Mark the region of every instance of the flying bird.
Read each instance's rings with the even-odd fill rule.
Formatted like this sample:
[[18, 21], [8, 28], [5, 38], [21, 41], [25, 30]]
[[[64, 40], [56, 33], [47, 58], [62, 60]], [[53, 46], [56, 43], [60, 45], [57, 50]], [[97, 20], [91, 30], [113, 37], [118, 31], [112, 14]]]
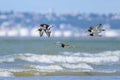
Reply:
[[41, 38], [41, 36], [43, 36], [44, 31], [48, 37], [50, 37], [51, 31], [50, 29], [54, 26], [52, 25], [44, 24], [40, 24], [38, 30]]
[[63, 48], [70, 48], [73, 47], [69, 45], [61, 42], [56, 42], [56, 46], [57, 45]]
[[102, 36], [98, 34], [102, 32], [102, 31], [106, 31], [104, 29], [100, 29], [100, 28], [102, 24], [98, 24], [92, 27], [89, 27], [88, 31], [90, 34], [88, 35], [93, 36]]

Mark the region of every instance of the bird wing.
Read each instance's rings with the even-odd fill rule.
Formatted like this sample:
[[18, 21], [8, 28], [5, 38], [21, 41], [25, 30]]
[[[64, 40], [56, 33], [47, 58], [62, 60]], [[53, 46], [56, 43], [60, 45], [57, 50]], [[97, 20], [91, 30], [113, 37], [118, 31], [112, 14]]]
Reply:
[[47, 24], [40, 24], [40, 26], [44, 27], [45, 26], [50, 26]]
[[45, 30], [45, 34], [46, 33], [48, 37], [50, 37], [51, 31], [49, 30]]
[[43, 32], [44, 33], [42, 29], [40, 32], [39, 30], [40, 37], [43, 36]]
[[92, 34], [95, 36], [98, 36], [99, 34], [100, 33], [96, 32]]
[[92, 32], [97, 31], [101, 30], [99, 29], [101, 25], [102, 24], [97, 24], [97, 25], [93, 27]]
[[99, 35], [99, 32], [94, 32], [89, 35], [94, 36], [99, 36], [100, 37], [102, 35]]

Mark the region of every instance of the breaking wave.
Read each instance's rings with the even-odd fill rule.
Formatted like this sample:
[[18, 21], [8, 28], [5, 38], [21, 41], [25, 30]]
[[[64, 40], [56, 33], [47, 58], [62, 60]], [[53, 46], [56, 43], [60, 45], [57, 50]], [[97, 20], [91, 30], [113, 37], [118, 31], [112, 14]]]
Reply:
[[119, 50], [117, 51], [107, 51], [99, 53], [94, 54], [88, 53], [83, 53], [77, 52], [79, 53], [73, 53], [69, 55], [38, 55], [29, 53], [25, 54], [19, 54], [19, 56], [20, 57], [16, 58], [22, 60], [32, 62], [49, 63], [77, 63], [75, 64], [80, 63], [84, 63], [97, 64], [112, 63], [116, 63], [120, 61], [120, 52]]
[[120, 50], [115, 50], [117, 51], [107, 51], [99, 53], [93, 53], [95, 54], [91, 53], [83, 53], [79, 52], [77, 53], [67, 52], [67, 55], [66, 52], [64, 52], [60, 55], [47, 55], [35, 54], [31, 53], [17, 54], [9, 56], [2, 56], [0, 59], [0, 63], [7, 62], [15, 62], [16, 60], [20, 60], [30, 62], [47, 63], [53, 64], [56, 63], [66, 63], [73, 64], [84, 63], [97, 64], [112, 63], [116, 63], [120, 61]]
[[8, 71], [4, 71], [0, 69], [0, 77], [12, 77], [14, 75], [12, 73]]
[[91, 70], [93, 71], [89, 70], [77, 70], [79, 71], [72, 70], [68, 70], [54, 71], [42, 71], [35, 69], [31, 69], [27, 70], [25, 69], [19, 70], [21, 69], [17, 70], [14, 69], [10, 70], [12, 69], [7, 69], [8, 72], [6, 74], [6, 71], [1, 73], [0, 71], [0, 75], [2, 75], [0, 77], [6, 77], [21, 76], [25, 76], [23, 77], [28, 76], [50, 76], [65, 75], [71, 75], [80, 76], [85, 75], [83, 76], [96, 75], [120, 75], [120, 72], [118, 71], [112, 70], [112, 71], [98, 70]]
[[[0, 63], [6, 65], [4, 64], [8, 65], [9, 67], [4, 67], [0, 66], [0, 77], [19, 76], [30, 76], [51, 75], [93, 75], [116, 74], [120, 74], [120, 70], [115, 68], [109, 69], [104, 69], [102, 68], [102, 70], [97, 69], [96, 66], [103, 65], [102, 67], [105, 66], [113, 66], [117, 65], [119, 68], [120, 62], [120, 50], [115, 50], [117, 51], [108, 51], [97, 53], [85, 53], [79, 52], [75, 53], [71, 52], [62, 52], [61, 54], [57, 55], [49, 55], [29, 53], [8, 55], [0, 56]], [[20, 62], [20, 64], [16, 64], [16, 63]], [[9, 66], [8, 63], [12, 65]], [[14, 67], [14, 68], [12, 67], [13, 65]], [[18, 67], [15, 67], [16, 66]]]

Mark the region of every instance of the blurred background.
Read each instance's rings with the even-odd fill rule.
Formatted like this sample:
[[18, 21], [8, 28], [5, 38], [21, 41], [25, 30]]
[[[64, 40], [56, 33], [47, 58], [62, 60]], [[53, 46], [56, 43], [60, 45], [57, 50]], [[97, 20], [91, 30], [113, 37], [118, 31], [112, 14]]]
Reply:
[[103, 32], [104, 36], [105, 37], [120, 37], [120, 8], [119, 10], [120, 6], [119, 4], [120, 2], [119, 0], [109, 0], [111, 1], [105, 0], [81, 0], [77, 1], [71, 0], [57, 0], [53, 1], [49, 0], [18, 0], [20, 1], [14, 0], [0, 0], [0, 37], [39, 37], [39, 33], [36, 30], [39, 25], [40, 24], [44, 23], [49, 24], [51, 24], [55, 26], [52, 30], [53, 31], [51, 36], [54, 37], [77, 37], [77, 38], [86, 36], [86, 32], [85, 31], [91, 26], [93, 26], [100, 23], [104, 25], [101, 26], [107, 31]]
[[[120, 0], [0, 0], [0, 80], [13, 80], [13, 76], [15, 80], [65, 80], [103, 80], [107, 77], [104, 75], [107, 75], [108, 80], [120, 80], [120, 22]], [[98, 24], [102, 24], [102, 28], [106, 30], [101, 33], [103, 37], [88, 37], [89, 33], [87, 33], [87, 29], [92, 26], [93, 26]], [[51, 37], [49, 38], [44, 34], [41, 38], [37, 30], [39, 25], [43, 23], [53, 25]], [[67, 45], [72, 46], [68, 48], [62, 48], [61, 45], [56, 45], [57, 42], [61, 42]], [[7, 76], [9, 78], [3, 78]]]

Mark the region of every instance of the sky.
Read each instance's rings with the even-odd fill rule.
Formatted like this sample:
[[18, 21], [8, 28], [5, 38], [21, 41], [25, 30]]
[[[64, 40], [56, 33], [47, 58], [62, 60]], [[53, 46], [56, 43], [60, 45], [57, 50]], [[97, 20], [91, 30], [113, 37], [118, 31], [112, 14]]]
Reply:
[[0, 0], [0, 11], [2, 12], [6, 11], [10, 12], [8, 11], [23, 12], [27, 12], [42, 13], [46, 13], [52, 11], [56, 12], [57, 13], [68, 13], [72, 12], [87, 13], [96, 13], [103, 14], [116, 13], [120, 13], [120, 0]]

